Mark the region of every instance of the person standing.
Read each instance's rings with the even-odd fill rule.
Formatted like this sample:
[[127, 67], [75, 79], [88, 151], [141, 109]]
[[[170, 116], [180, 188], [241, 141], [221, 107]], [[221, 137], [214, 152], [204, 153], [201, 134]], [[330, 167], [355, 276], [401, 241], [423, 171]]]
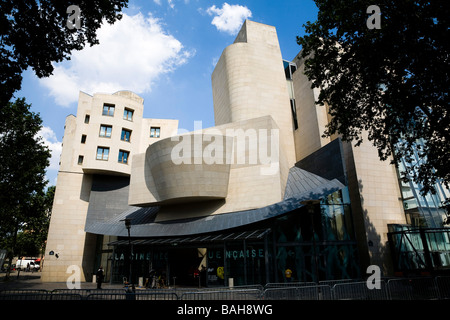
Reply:
[[101, 286], [103, 281], [104, 275], [104, 271], [102, 266], [100, 266], [96, 273], [96, 279], [97, 285], [97, 289], [101, 289]]
[[285, 271], [285, 277], [287, 281], [287, 282], [291, 282], [292, 278], [292, 270], [289, 268], [288, 267]]

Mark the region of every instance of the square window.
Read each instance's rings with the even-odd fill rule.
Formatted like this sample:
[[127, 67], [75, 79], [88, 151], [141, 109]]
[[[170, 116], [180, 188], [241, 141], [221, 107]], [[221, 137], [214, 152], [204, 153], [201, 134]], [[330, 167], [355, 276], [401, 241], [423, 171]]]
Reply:
[[119, 150], [119, 153], [118, 162], [121, 163], [127, 164], [128, 162], [129, 155], [129, 151], [121, 150]]
[[125, 141], [130, 142], [131, 134], [131, 130], [123, 129], [122, 128], [121, 139], [123, 141]]
[[87, 143], [86, 142], [87, 135], [85, 135], [83, 134], [81, 138], [81, 143], [83, 144]]
[[101, 125], [100, 130], [99, 136], [101, 137], [105, 137], [110, 138], [111, 136], [112, 130], [112, 126], [106, 125]]
[[124, 114], [123, 119], [126, 120], [132, 121], [134, 111], [130, 109], [126, 108], [124, 110]]
[[96, 159], [99, 160], [108, 160], [109, 156], [109, 148], [107, 147], [98, 147], [97, 150], [97, 154]]
[[157, 138], [161, 137], [160, 136], [160, 127], [151, 127], [150, 132], [150, 137]]
[[103, 110], [102, 115], [109, 116], [114, 116], [115, 106], [110, 104], [104, 104], [103, 106]]

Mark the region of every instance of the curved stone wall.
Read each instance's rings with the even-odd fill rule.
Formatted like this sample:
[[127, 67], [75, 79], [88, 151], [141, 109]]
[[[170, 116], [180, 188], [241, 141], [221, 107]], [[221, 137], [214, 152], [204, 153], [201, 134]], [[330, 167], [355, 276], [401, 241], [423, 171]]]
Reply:
[[233, 144], [233, 138], [217, 134], [190, 133], [161, 140], [149, 146], [145, 155], [144, 172], [146, 187], [153, 194], [152, 204], [170, 203], [216, 199], [223, 199], [227, 197], [231, 154], [226, 152], [225, 147]]

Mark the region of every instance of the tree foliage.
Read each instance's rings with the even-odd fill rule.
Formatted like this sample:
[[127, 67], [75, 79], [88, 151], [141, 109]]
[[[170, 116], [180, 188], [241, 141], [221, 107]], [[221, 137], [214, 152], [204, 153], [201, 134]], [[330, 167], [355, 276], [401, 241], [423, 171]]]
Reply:
[[21, 256], [36, 257], [44, 253], [48, 232], [55, 189], [55, 186], [50, 186], [43, 195], [37, 193], [33, 195], [31, 209], [33, 212], [27, 222], [23, 224], [22, 229], [18, 232], [14, 252], [16, 256]]
[[41, 129], [42, 121], [39, 115], [30, 111], [31, 105], [27, 104], [24, 98], [9, 103], [0, 109], [0, 221], [0, 237], [9, 242], [10, 250], [14, 249], [16, 242], [16, 236], [18, 231], [37, 224], [42, 217], [45, 200], [45, 187], [47, 183], [45, 176], [46, 169], [49, 164], [50, 151], [43, 143], [37, 132]]
[[[368, 27], [367, 21], [371, 16], [367, 9], [374, 1], [315, 0], [319, 10], [317, 22], [305, 24], [306, 36], [296, 38], [302, 49], [302, 55], [305, 60], [305, 73], [311, 81], [314, 88], [321, 88], [317, 103], [328, 105], [332, 119], [327, 128], [325, 135], [339, 134], [344, 141], [355, 141], [357, 146], [362, 142], [363, 132], [367, 133], [369, 140], [377, 147], [380, 159], [385, 160], [392, 154], [396, 163], [401, 158], [406, 159], [409, 164], [405, 173], [423, 187], [423, 193], [434, 191], [433, 184], [438, 178], [448, 186], [450, 179], [450, 122], [448, 93], [450, 69], [450, 1], [396, 0], [384, 0], [376, 2], [381, 12], [380, 29]], [[417, 162], [413, 160], [415, 151], [421, 160]]]
[[[0, 48], [0, 105], [3, 105], [11, 99], [15, 91], [21, 89], [22, 72], [30, 66], [38, 77], [46, 77], [52, 74], [54, 68], [51, 62], [59, 62], [69, 58], [72, 50], [81, 50], [86, 44], [93, 45], [98, 44], [96, 32], [104, 21], [111, 24], [122, 17], [120, 12], [127, 4], [128, 0], [85, 0], [71, 1], [49, 0], [0, 0], [0, 35], [1, 39]], [[68, 27], [67, 22], [75, 12], [67, 9], [71, 5], [76, 5], [80, 10], [80, 28]]]

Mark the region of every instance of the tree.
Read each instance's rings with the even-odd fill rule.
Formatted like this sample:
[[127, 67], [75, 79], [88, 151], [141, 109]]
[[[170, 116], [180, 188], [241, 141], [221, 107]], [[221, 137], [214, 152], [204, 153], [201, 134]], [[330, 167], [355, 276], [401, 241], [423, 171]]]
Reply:
[[[91, 45], [99, 44], [95, 33], [104, 21], [112, 24], [122, 17], [120, 13], [123, 7], [127, 6], [128, 0], [85, 0], [73, 1], [45, 0], [1, 0], [0, 11], [0, 35], [1, 39], [0, 46], [0, 105], [4, 105], [12, 98], [15, 91], [20, 90], [22, 79], [22, 72], [30, 66], [38, 77], [47, 77], [52, 74], [54, 68], [51, 62], [59, 62], [70, 58], [70, 53], [74, 50], [80, 50], [87, 44]], [[70, 4], [75, 6], [69, 8]]]
[[[327, 127], [325, 135], [339, 134], [344, 141], [354, 141], [359, 146], [362, 142], [363, 132], [367, 132], [368, 138], [378, 150], [380, 159], [385, 160], [392, 156], [396, 164], [403, 157], [409, 164], [403, 178], [409, 176], [422, 187], [422, 193], [434, 192], [434, 184], [439, 178], [448, 188], [450, 180], [450, 121], [448, 92], [450, 68], [450, 1], [398, 0], [383, 0], [377, 2], [381, 15], [376, 15], [375, 11], [367, 10], [374, 1], [315, 0], [319, 10], [316, 22], [305, 24], [306, 36], [296, 38], [302, 49], [302, 56], [305, 60], [305, 73], [312, 83], [312, 88], [321, 88], [317, 103], [329, 105], [329, 113], [332, 119]], [[373, 27], [373, 19], [379, 19], [380, 25]], [[419, 155], [420, 161], [413, 161], [415, 152]]]
[[30, 111], [31, 105], [27, 104], [24, 98], [20, 98], [13, 103], [9, 102], [6, 106], [0, 109], [0, 218], [2, 222], [0, 226], [0, 236], [9, 246], [9, 255], [11, 260], [14, 253], [18, 231], [24, 228], [42, 215], [40, 203], [44, 203], [44, 189], [47, 183], [45, 179], [45, 171], [51, 155], [49, 149], [43, 144], [42, 139], [37, 135], [42, 125], [42, 121], [39, 115]]
[[47, 238], [55, 189], [55, 186], [50, 186], [46, 191], [44, 195], [37, 193], [33, 195], [31, 209], [34, 214], [29, 214], [30, 218], [25, 224], [24, 222], [22, 229], [18, 232], [16, 244], [14, 251], [16, 256], [42, 256], [45, 249], [45, 245]]

